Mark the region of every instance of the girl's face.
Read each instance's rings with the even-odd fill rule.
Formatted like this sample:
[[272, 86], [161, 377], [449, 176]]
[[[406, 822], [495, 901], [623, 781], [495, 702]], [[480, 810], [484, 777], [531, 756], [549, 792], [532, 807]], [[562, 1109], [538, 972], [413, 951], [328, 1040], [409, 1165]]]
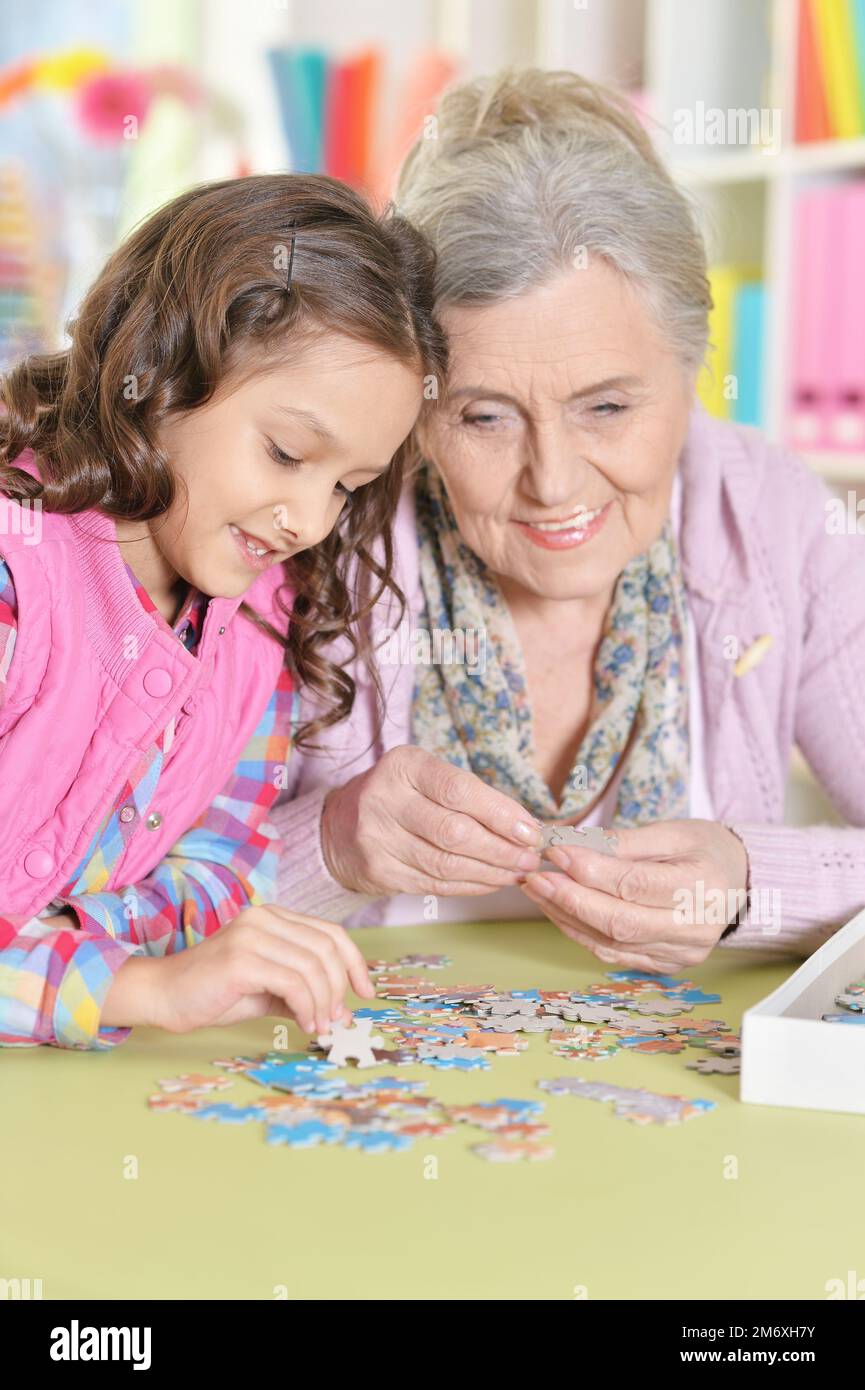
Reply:
[[587, 268], [571, 270], [540, 288], [494, 305], [445, 309], [439, 317], [450, 338], [451, 364], [446, 398], [420, 429], [420, 445], [441, 472], [463, 540], [506, 584], [505, 588], [556, 600], [601, 597], [611, 591], [624, 566], [657, 538], [667, 514], [673, 478], [687, 425], [693, 387], [635, 290], [601, 259], [594, 257]]
[[[356, 490], [380, 476], [414, 424], [423, 398], [421, 376], [374, 348], [334, 334], [314, 339], [292, 362], [234, 385], [230, 375], [207, 404], [166, 420], [158, 437], [180, 485], [169, 513], [149, 523], [151, 554], [133, 544], [127, 557], [145, 585], [169, 590], [179, 577], [212, 597], [236, 597], [244, 593], [262, 571], [324, 540]], [[118, 524], [119, 539], [141, 536], [141, 523]]]

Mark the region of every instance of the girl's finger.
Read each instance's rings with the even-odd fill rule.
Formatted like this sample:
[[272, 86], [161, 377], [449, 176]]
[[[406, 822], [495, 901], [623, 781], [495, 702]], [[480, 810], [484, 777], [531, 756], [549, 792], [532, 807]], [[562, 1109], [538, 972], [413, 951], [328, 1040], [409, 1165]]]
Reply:
[[316, 1007], [314, 998], [303, 976], [295, 970], [262, 957], [253, 956], [248, 993], [271, 995], [284, 1002], [290, 1015], [294, 1017], [303, 1031], [310, 1035], [319, 1032], [315, 1016]]
[[345, 969], [354, 992], [362, 997], [375, 998], [375, 989], [370, 977], [366, 962], [360, 950], [342, 926], [327, 920], [289, 912], [275, 904], [268, 904], [269, 909], [286, 924], [296, 924], [313, 927], [331, 941], [335, 947]]
[[318, 1031], [325, 1031], [329, 1023], [334, 1017], [334, 1011], [343, 1001], [345, 989], [338, 987], [334, 996], [328, 973], [319, 955], [305, 945], [265, 929], [257, 936], [254, 949], [257, 956], [263, 960], [297, 972], [304, 980], [314, 1002], [313, 1016]]

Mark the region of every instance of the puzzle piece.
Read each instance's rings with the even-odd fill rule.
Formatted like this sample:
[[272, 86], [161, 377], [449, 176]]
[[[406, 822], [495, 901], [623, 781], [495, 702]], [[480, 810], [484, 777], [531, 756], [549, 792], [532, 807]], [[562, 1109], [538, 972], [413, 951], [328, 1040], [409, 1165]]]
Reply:
[[865, 1011], [865, 992], [858, 991], [854, 992], [849, 990], [836, 996], [835, 1003], [841, 1007], [856, 1012], [860, 1012]]
[[595, 826], [582, 828], [576, 826], [560, 825], [542, 827], [542, 850], [558, 846], [587, 848], [606, 855], [615, 856], [619, 842], [618, 838], [614, 833], [605, 831], [602, 827]]
[[341, 1141], [346, 1132], [342, 1125], [326, 1124], [316, 1118], [291, 1124], [277, 1122], [268, 1124], [266, 1139], [269, 1144], [284, 1145], [297, 1148], [307, 1148], [323, 1144], [333, 1144]]
[[354, 1022], [351, 1027], [336, 1023], [332, 1024], [330, 1033], [321, 1035], [317, 1039], [320, 1046], [328, 1048], [327, 1061], [337, 1066], [345, 1066], [349, 1060], [355, 1060], [358, 1069], [374, 1066], [379, 1063], [373, 1049], [382, 1045], [384, 1040], [379, 1034], [372, 1034], [373, 1019], [365, 1018]]
[[214, 1066], [234, 1074], [241, 1074], [245, 1073], [257, 1065], [257, 1059], [246, 1057], [237, 1057], [228, 1059], [215, 1059], [212, 1064]]
[[[663, 1017], [672, 1017], [690, 1012], [693, 1007], [693, 1002], [684, 1002], [684, 996], [676, 996], [676, 998], [666, 998], [655, 1000], [641, 998], [625, 1006], [631, 1011], [646, 1015], [656, 1014]], [[718, 1002], [715, 997], [710, 1002]]]
[[411, 1147], [413, 1141], [411, 1136], [407, 1134], [379, 1129], [380, 1130], [355, 1131], [348, 1133], [343, 1141], [344, 1148], [359, 1149], [367, 1153], [399, 1152]]
[[580, 1076], [539, 1081], [539, 1087], [553, 1095], [572, 1095], [593, 1100], [614, 1102], [614, 1112], [617, 1118], [624, 1118], [640, 1124], [651, 1123], [674, 1124], [715, 1108], [715, 1103], [707, 1100], [689, 1100], [683, 1097], [589, 1081]]
[[476, 1070], [489, 1069], [491, 1062], [483, 1055], [466, 1056], [464, 1050], [463, 1055], [435, 1056], [427, 1056], [419, 1059], [424, 1064], [438, 1069], [445, 1070], [471, 1071]]
[[424, 955], [410, 954], [400, 958], [398, 965], [402, 967], [418, 967], [428, 969], [440, 969], [453, 964], [452, 960], [445, 955]]
[[472, 1146], [472, 1151], [480, 1157], [493, 1162], [536, 1161], [551, 1159], [554, 1155], [554, 1149], [552, 1145], [529, 1140], [498, 1138], [493, 1142]]
[[232, 1086], [233, 1082], [229, 1076], [209, 1076], [201, 1074], [188, 1074], [175, 1078], [159, 1080], [158, 1083], [164, 1092], [169, 1093], [183, 1091], [188, 1095], [205, 1094], [215, 1091], [222, 1091]]
[[528, 1047], [528, 1041], [515, 1032], [505, 1033], [485, 1031], [470, 1031], [465, 1034], [465, 1043], [468, 1048], [473, 1049], [492, 1052], [496, 1055], [501, 1056], [517, 1055]]
[[206, 1092], [184, 1092], [162, 1093], [148, 1097], [148, 1107], [157, 1112], [167, 1112], [174, 1111], [182, 1113], [190, 1113], [195, 1112], [207, 1103]]
[[376, 1063], [396, 1065], [403, 1065], [410, 1064], [416, 1061], [416, 1052], [409, 1048], [380, 1049], [372, 1048], [373, 1054]]
[[238, 1124], [262, 1120], [262, 1112], [258, 1105], [240, 1106], [227, 1102], [219, 1102], [211, 1104], [206, 1104], [193, 1112], [196, 1118], [217, 1120], [223, 1123]]
[[735, 1057], [712, 1057], [708, 1058], [701, 1058], [695, 1062], [686, 1063], [687, 1068], [695, 1070], [705, 1075], [714, 1073], [725, 1074], [736, 1074], [740, 1072], [740, 1059]]

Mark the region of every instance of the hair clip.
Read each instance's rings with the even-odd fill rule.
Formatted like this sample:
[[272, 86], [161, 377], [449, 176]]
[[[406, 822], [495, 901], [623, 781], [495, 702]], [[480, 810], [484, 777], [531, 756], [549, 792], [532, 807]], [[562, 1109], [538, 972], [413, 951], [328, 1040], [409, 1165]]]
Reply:
[[289, 261], [287, 272], [287, 277], [285, 287], [285, 292], [289, 294], [291, 287], [293, 265], [295, 250], [296, 228], [296, 222], [294, 219], [291, 224], [292, 229], [291, 234], [291, 241]]

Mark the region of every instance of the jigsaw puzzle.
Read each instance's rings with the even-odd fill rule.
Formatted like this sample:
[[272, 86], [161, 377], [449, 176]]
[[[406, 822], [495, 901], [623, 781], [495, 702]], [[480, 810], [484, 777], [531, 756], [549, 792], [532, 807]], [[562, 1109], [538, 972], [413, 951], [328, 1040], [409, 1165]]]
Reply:
[[[496, 1163], [549, 1160], [554, 1153], [541, 1102], [518, 1097], [452, 1105], [426, 1092], [426, 1082], [382, 1075], [353, 1082], [355, 1071], [415, 1064], [437, 1071], [472, 1072], [503, 1066], [529, 1048], [531, 1034], [544, 1035], [539, 1046], [554, 1057], [593, 1064], [623, 1052], [677, 1054], [694, 1047], [708, 1054], [686, 1066], [702, 1075], [730, 1075], [739, 1070], [740, 1041], [722, 1020], [691, 1017], [695, 1005], [720, 1002], [717, 995], [704, 993], [689, 981], [637, 971], [616, 971], [581, 991], [526, 989], [499, 991], [491, 984], [436, 984], [425, 973], [453, 964], [445, 955], [406, 954], [394, 962], [369, 962], [380, 1003], [356, 1009], [351, 1027], [336, 1023], [303, 1051], [215, 1059], [216, 1075], [195, 1073], [160, 1081], [160, 1092], [149, 1099], [151, 1109], [230, 1125], [261, 1124], [267, 1144], [291, 1149], [339, 1147], [373, 1155], [406, 1152], [417, 1139], [434, 1140], [474, 1126], [486, 1137], [469, 1147], [479, 1158]], [[574, 1076], [538, 1082], [551, 1096], [572, 1095], [614, 1103], [614, 1115], [637, 1124], [676, 1124], [713, 1109], [715, 1102], [623, 1087]], [[865, 1024], [865, 982], [854, 982], [837, 1001], [846, 1011], [830, 1018]], [[226, 1089], [252, 1082], [236, 1101], [225, 1096]]]

